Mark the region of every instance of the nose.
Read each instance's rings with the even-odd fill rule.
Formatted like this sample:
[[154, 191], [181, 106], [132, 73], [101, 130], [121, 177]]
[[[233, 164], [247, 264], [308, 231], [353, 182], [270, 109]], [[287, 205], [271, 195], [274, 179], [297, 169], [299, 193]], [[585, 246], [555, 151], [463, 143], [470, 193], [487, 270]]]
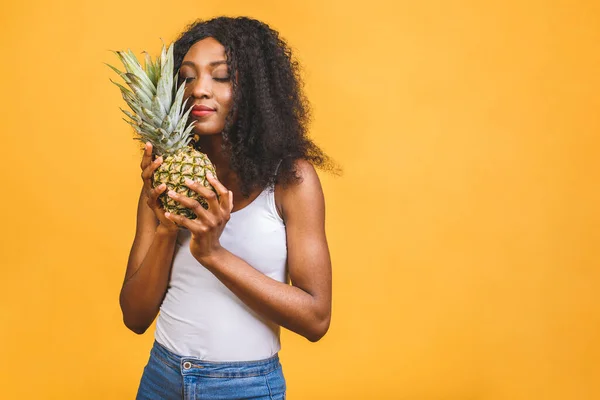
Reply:
[[192, 96], [199, 99], [202, 98], [209, 98], [212, 94], [212, 88], [211, 83], [212, 83], [210, 75], [204, 75], [193, 80], [192, 85]]

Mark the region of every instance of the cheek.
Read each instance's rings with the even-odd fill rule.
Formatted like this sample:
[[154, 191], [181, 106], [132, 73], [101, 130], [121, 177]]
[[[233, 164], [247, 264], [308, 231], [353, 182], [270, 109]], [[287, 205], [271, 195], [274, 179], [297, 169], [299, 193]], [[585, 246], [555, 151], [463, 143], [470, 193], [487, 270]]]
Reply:
[[[189, 86], [187, 86], [184, 88], [184, 92], [183, 101], [184, 101], [192, 96], [192, 91], [191, 91]], [[192, 102], [192, 99], [189, 99], [186, 105], [186, 109], [191, 106]]]
[[232, 105], [232, 100], [233, 96], [231, 88], [227, 90], [224, 90], [220, 95], [219, 102], [223, 107], [227, 109], [227, 111], [231, 109]]

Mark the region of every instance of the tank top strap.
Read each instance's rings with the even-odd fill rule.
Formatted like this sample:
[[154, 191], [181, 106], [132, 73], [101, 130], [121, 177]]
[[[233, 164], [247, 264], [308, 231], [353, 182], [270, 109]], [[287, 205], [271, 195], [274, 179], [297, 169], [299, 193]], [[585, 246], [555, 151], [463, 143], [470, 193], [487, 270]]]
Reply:
[[281, 158], [278, 163], [276, 167], [274, 173], [275, 178], [278, 174], [279, 169], [283, 160], [283, 158]]

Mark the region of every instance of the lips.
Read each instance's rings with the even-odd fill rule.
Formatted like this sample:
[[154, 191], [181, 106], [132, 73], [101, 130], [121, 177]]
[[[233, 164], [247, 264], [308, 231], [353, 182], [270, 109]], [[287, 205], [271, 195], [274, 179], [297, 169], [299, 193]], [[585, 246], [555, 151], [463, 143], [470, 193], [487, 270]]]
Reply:
[[194, 105], [192, 109], [192, 112], [197, 111], [197, 112], [204, 111], [215, 111], [215, 109], [204, 105]]
[[216, 112], [213, 108], [203, 105], [196, 105], [194, 106], [193, 106], [191, 111], [191, 115], [195, 117], [203, 117], [207, 116], [212, 115]]

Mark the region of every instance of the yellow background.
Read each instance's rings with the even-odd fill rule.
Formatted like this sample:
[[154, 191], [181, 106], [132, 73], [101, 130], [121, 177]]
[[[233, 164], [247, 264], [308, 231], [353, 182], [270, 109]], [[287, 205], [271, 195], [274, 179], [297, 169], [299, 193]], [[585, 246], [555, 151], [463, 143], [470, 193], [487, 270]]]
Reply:
[[133, 334], [122, 325], [118, 296], [135, 227], [136, 204], [141, 184], [138, 145], [117, 107], [125, 105], [110, 79], [116, 76], [103, 63], [119, 64], [111, 49], [158, 52], [161, 37], [170, 42], [192, 19], [220, 15], [248, 15], [268, 22], [287, 39], [305, 68], [306, 89], [315, 110], [311, 135], [345, 170], [341, 179], [321, 173], [327, 204], [327, 228], [334, 269], [334, 303], [331, 330], [315, 345], [285, 330], [281, 355], [288, 384], [288, 399], [542, 400], [600, 399], [600, 188], [600, 96], [600, 8], [596, 1], [366, 1], [230, 1], [226, 2], [98, 1], [3, 2], [0, 14], [2, 149], [2, 258], [0, 306], [0, 386], [2, 399], [133, 399], [153, 339], [154, 325], [143, 337]]

